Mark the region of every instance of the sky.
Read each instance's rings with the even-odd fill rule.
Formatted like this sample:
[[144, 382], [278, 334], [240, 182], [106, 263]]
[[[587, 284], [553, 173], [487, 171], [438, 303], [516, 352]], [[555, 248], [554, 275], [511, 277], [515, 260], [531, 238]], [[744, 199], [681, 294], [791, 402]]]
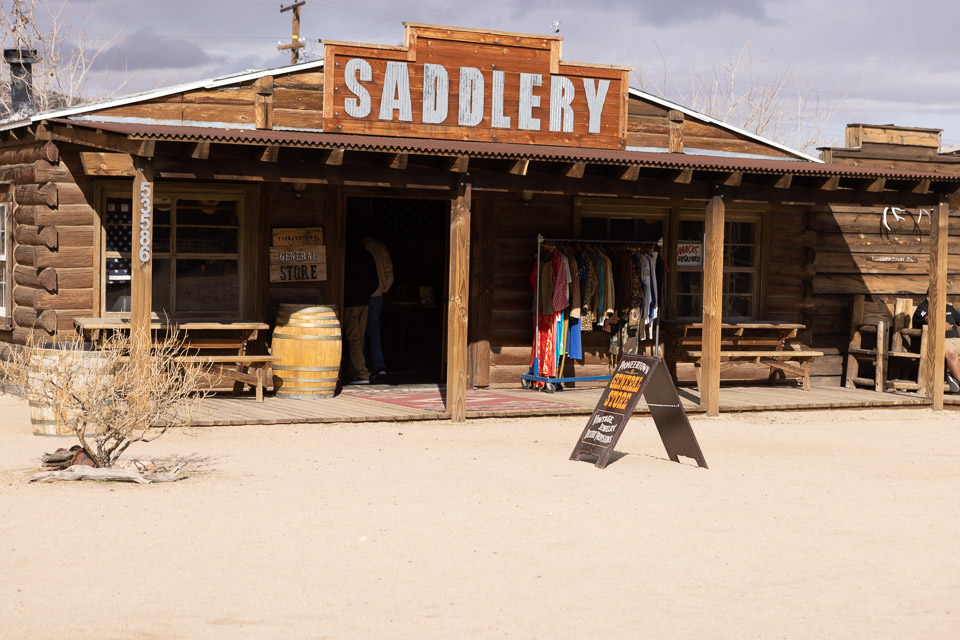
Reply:
[[[795, 85], [812, 87], [805, 94], [833, 107], [820, 135], [824, 144], [842, 147], [845, 123], [891, 124], [943, 129], [942, 146], [960, 145], [960, 66], [956, 62], [960, 1], [930, 0], [913, 5], [889, 0], [635, 0], [441, 0], [309, 0], [301, 9], [301, 36], [308, 42], [307, 59], [322, 58], [320, 39], [394, 45], [402, 43], [404, 21], [538, 34], [562, 35], [564, 61], [632, 66], [631, 85], [691, 106], [688, 100], [692, 74], [707, 76], [747, 47], [754, 59], [764, 59], [753, 68], [756, 87], [771, 87], [783, 74], [791, 74]], [[77, 34], [85, 24], [87, 39], [108, 44], [93, 80], [116, 84], [127, 69], [126, 93], [215, 77], [245, 70], [283, 66], [289, 62], [289, 53], [276, 51], [277, 42], [290, 40], [291, 13], [280, 13], [281, 0], [66, 0], [64, 15]]]

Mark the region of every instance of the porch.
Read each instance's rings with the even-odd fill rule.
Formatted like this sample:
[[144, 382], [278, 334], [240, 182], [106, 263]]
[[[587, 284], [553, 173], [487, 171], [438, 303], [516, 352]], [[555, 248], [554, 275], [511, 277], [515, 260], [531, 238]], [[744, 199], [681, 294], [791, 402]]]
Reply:
[[[269, 396], [260, 404], [253, 396], [235, 397], [228, 394], [217, 394], [203, 400], [195, 420], [195, 426], [216, 426], [403, 421], [450, 419], [445, 410], [445, 389], [440, 385], [429, 385], [349, 387], [332, 399], [304, 400]], [[907, 392], [878, 393], [867, 389], [852, 389], [814, 384], [810, 390], [784, 385], [758, 385], [724, 386], [720, 393], [720, 410], [724, 413], [736, 412], [857, 408], [884, 408], [930, 406], [932, 401]], [[520, 389], [468, 389], [466, 396], [466, 414], [468, 418], [579, 415], [591, 414], [602, 392], [601, 388], [568, 389], [552, 394]], [[704, 413], [695, 389], [682, 387], [677, 390], [688, 414]], [[944, 395], [945, 408], [960, 409], [960, 396]], [[636, 413], [643, 415], [650, 413], [642, 399]]]

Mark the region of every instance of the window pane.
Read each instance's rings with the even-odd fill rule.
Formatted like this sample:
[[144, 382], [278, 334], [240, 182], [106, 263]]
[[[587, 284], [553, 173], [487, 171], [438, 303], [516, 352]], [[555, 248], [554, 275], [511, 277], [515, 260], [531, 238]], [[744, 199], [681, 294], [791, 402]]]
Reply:
[[754, 258], [754, 247], [751, 245], [727, 245], [725, 248], [725, 267], [752, 267], [755, 265]]
[[605, 218], [591, 217], [585, 217], [581, 219], [581, 238], [592, 240], [603, 240], [607, 238], [607, 227]]
[[152, 266], [152, 312], [157, 314], [159, 318], [172, 317], [175, 311], [171, 308], [171, 292], [170, 285], [171, 279], [170, 274], [171, 260], [154, 258]]
[[723, 291], [724, 295], [733, 294], [753, 294], [753, 280], [754, 274], [747, 272], [726, 272], [723, 278]]
[[197, 200], [177, 199], [177, 225], [202, 225], [225, 226], [235, 226], [239, 225], [237, 210], [237, 200]]
[[704, 233], [704, 225], [703, 221], [697, 220], [681, 220], [679, 224], [679, 241], [691, 241], [702, 242]]
[[687, 318], [700, 318], [702, 314], [702, 300], [701, 296], [677, 295], [677, 316]]
[[107, 312], [130, 312], [131, 278], [131, 263], [129, 258], [107, 258], [106, 263], [106, 277], [105, 308]]
[[176, 232], [177, 239], [176, 244], [177, 252], [182, 253], [236, 253], [238, 249], [238, 243], [239, 230], [235, 228], [210, 228], [184, 227], [179, 224], [179, 217]]
[[206, 312], [223, 312], [236, 313], [239, 308], [239, 280], [237, 260], [201, 259], [177, 259], [176, 264], [176, 306], [177, 314]]
[[636, 239], [634, 235], [635, 229], [634, 219], [616, 218], [611, 218], [609, 222], [609, 239], [618, 240], [624, 240], [628, 241]]
[[735, 221], [725, 223], [725, 230], [724, 232], [726, 244], [750, 244], [754, 243], [754, 232], [755, 224], [750, 222]]
[[658, 220], [649, 222], [638, 218], [637, 223], [637, 231], [636, 236], [632, 239], [642, 242], [655, 242], [664, 237], [663, 224], [663, 220]]
[[723, 302], [723, 310], [722, 312], [724, 319], [731, 318], [747, 318], [752, 317], [753, 309], [753, 296], [732, 295], [730, 296], [725, 296]]

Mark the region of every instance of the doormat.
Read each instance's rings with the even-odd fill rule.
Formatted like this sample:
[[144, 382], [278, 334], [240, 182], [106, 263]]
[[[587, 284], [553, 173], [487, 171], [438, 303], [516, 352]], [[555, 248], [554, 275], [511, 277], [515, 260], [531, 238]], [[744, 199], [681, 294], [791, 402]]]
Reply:
[[[576, 405], [539, 399], [536, 392], [530, 392], [531, 398], [515, 397], [484, 390], [468, 390], [466, 396], [466, 413], [479, 412], [566, 409], [575, 409]], [[362, 391], [350, 389], [343, 392], [352, 396], [427, 411], [446, 412], [445, 396], [438, 390], [431, 391], [419, 390], [404, 390]]]

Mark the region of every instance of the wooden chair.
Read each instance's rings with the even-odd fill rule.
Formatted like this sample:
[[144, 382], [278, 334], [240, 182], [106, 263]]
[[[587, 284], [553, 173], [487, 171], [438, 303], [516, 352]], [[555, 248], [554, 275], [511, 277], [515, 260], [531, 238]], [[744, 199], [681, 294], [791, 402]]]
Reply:
[[888, 370], [889, 374], [885, 385], [885, 389], [896, 390], [919, 391], [923, 372], [923, 361], [921, 357], [926, 342], [927, 326], [912, 328], [912, 316], [916, 307], [910, 298], [898, 298], [895, 303], [893, 325], [890, 337], [890, 348], [887, 355], [889, 364]]
[[[848, 389], [860, 386], [872, 386], [876, 392], [883, 392], [886, 386], [887, 342], [887, 334], [893, 318], [886, 305], [881, 302], [867, 302], [864, 295], [858, 295], [854, 297], [851, 313], [851, 322], [850, 339], [847, 351], [845, 385]], [[872, 377], [861, 376], [861, 368], [864, 364], [873, 366]]]

